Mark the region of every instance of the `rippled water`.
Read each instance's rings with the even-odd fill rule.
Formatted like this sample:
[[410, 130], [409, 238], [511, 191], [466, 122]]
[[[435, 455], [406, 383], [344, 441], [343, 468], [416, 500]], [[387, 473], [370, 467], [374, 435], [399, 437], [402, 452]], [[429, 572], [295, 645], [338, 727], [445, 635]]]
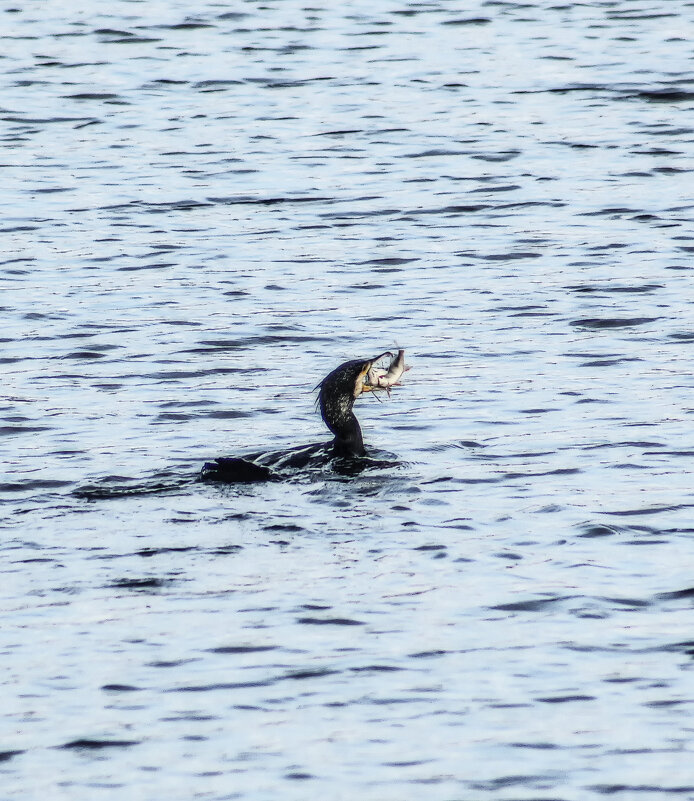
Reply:
[[[2, 393], [2, 697], [0, 783], [7, 799], [416, 799], [694, 798], [692, 638], [694, 472], [691, 263], [694, 252], [694, 59], [691, 46], [694, 3], [674, 0], [587, 2], [351, 2], [346, 4], [129, 2], [89, 3], [7, 5], [0, 13], [2, 156]], [[185, 484], [210, 457], [327, 440], [310, 391], [337, 363], [404, 346], [413, 369], [390, 399], [357, 403], [367, 444], [389, 452], [399, 465], [348, 478], [329, 471], [251, 488]], [[170, 491], [89, 501], [73, 493], [86, 486], [126, 489], [144, 484], [170, 485]]]

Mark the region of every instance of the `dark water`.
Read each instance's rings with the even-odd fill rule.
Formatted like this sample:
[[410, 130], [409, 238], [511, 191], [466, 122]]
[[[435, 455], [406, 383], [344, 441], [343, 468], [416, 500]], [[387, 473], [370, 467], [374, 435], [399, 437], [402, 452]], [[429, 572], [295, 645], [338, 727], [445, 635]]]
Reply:
[[[694, 3], [675, 0], [587, 2], [356, 2], [344, 4], [116, 2], [6, 4], [0, 12], [2, 91], [1, 437], [2, 570], [0, 794], [3, 799], [437, 799], [693, 799], [694, 400], [692, 259], [694, 254]], [[390, 400], [358, 402], [367, 444], [386, 450], [401, 464], [349, 478], [328, 472], [254, 487], [182, 486], [169, 492], [92, 501], [72, 495], [75, 488], [182, 482], [213, 456], [327, 439], [310, 391], [337, 363], [405, 346], [412, 370]]]

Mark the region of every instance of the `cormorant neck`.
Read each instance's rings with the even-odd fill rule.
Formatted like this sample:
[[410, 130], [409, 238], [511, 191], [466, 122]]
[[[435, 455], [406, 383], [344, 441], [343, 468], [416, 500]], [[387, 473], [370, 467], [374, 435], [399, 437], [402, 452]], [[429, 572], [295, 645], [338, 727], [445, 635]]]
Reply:
[[361, 383], [371, 363], [367, 361], [355, 360], [342, 364], [321, 381], [318, 402], [322, 418], [329, 429], [335, 436], [333, 447], [334, 454], [344, 456], [361, 456], [365, 454], [361, 429], [352, 409], [355, 399], [361, 393]]
[[333, 449], [336, 455], [340, 456], [351, 457], [364, 456], [366, 453], [363, 442], [362, 432], [356, 416], [350, 410], [349, 414], [340, 420], [340, 425], [333, 428], [333, 432], [336, 436], [333, 442]]

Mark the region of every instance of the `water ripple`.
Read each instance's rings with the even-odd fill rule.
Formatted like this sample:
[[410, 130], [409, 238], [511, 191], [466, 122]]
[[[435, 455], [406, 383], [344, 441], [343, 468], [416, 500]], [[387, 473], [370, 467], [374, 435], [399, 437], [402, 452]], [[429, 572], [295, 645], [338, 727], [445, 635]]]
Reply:
[[[121, 798], [136, 785], [144, 798], [387, 797], [567, 799], [598, 795], [655, 799], [692, 796], [691, 733], [692, 485], [691, 281], [694, 64], [685, 5], [657, 0], [622, 3], [488, 3], [458, 9], [447, 3], [190, 5], [166, 3], [12, 5], [1, 11], [3, 221], [0, 427], [2, 528], [3, 798], [42, 798], [56, 775], [71, 798]], [[204, 461], [326, 441], [312, 388], [341, 361], [404, 347], [412, 369], [389, 396], [360, 398], [355, 407], [377, 467], [356, 474], [306, 470], [292, 480], [222, 487], [195, 481]]]

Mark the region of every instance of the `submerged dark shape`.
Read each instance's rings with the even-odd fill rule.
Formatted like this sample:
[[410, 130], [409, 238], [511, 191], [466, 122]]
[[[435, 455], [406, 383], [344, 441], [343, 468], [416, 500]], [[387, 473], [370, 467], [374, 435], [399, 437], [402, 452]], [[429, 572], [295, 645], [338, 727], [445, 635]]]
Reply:
[[276, 480], [277, 474], [269, 467], [257, 463], [250, 458], [234, 457], [220, 457], [211, 462], [205, 463], [201, 472], [201, 479], [207, 481], [220, 481], [228, 483], [250, 483]]
[[393, 356], [389, 351], [371, 359], [352, 360], [342, 364], [327, 375], [320, 383], [317, 403], [323, 420], [334, 436], [333, 442], [310, 445], [283, 451], [263, 452], [242, 457], [223, 457], [207, 463], [203, 466], [200, 476], [202, 481], [232, 483], [247, 483], [280, 479], [284, 470], [323, 466], [331, 463], [338, 472], [345, 474], [356, 473], [370, 465], [382, 465], [387, 463], [367, 459], [361, 428], [353, 410], [354, 402], [362, 393], [375, 389], [367, 383], [367, 377], [372, 366], [385, 356]]

